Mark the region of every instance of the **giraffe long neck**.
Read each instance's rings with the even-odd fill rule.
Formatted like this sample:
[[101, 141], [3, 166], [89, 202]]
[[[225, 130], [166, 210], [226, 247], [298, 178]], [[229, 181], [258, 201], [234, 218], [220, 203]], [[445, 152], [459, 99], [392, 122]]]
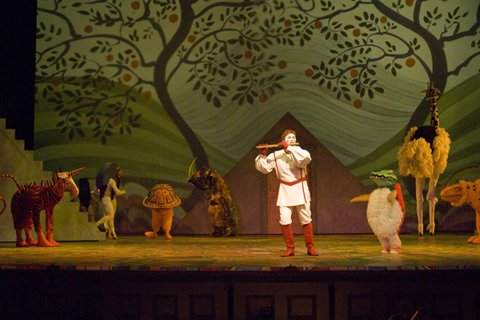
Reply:
[[430, 125], [435, 127], [439, 127], [439, 121], [438, 114], [437, 101], [436, 99], [432, 99], [430, 100], [430, 104], [431, 118]]
[[426, 100], [429, 101], [431, 114], [431, 118], [430, 125], [434, 127], [439, 127], [439, 122], [438, 113], [437, 102], [439, 97], [440, 91], [434, 87], [433, 88], [433, 83], [432, 83], [425, 92], [426, 92]]

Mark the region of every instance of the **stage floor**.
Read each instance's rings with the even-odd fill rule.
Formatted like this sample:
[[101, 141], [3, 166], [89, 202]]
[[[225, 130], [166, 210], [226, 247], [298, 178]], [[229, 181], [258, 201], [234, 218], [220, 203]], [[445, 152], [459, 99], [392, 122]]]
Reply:
[[141, 235], [120, 235], [118, 240], [109, 239], [99, 242], [61, 242], [61, 247], [37, 248], [39, 247], [17, 248], [14, 243], [0, 243], [0, 269], [41, 269], [53, 266], [63, 269], [76, 270], [188, 270], [221, 270], [228, 271], [253, 270], [276, 270], [290, 266], [305, 270], [377, 270], [480, 269], [480, 245], [466, 243], [471, 234], [440, 234], [419, 236], [415, 234], [401, 234], [402, 250], [401, 254], [381, 254], [381, 244], [374, 235], [315, 235], [315, 247], [320, 256], [315, 257], [306, 255], [303, 235], [295, 235], [296, 253], [294, 257], [281, 258], [280, 254], [286, 249], [282, 235], [243, 235], [235, 237], [221, 238], [206, 236], [173, 236], [172, 240], [165, 240], [162, 235], [154, 240]]

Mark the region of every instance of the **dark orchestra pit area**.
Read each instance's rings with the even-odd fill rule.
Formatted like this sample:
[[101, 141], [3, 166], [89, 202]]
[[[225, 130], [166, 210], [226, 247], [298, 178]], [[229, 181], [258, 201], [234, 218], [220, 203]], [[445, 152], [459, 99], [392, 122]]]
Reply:
[[480, 311], [480, 246], [468, 243], [469, 234], [440, 234], [419, 236], [415, 234], [401, 234], [402, 250], [401, 254], [381, 254], [382, 248], [375, 235], [315, 235], [315, 247], [320, 256], [307, 256], [302, 235], [295, 235], [296, 256], [283, 258], [284, 243], [282, 235], [254, 235], [219, 238], [207, 236], [175, 236], [169, 241], [160, 236], [155, 240], [139, 235], [119, 235], [119, 239], [94, 242], [61, 242], [61, 247], [41, 248], [16, 248], [14, 243], [0, 243], [0, 295], [1, 319], [27, 318], [72, 319], [386, 319], [395, 313], [404, 313], [411, 316], [420, 309], [417, 319], [479, 319]]

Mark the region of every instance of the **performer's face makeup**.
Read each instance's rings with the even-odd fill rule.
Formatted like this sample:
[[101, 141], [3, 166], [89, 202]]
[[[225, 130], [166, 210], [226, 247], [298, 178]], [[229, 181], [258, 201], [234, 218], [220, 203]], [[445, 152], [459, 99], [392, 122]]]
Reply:
[[284, 140], [285, 141], [290, 144], [294, 143], [296, 142], [296, 138], [294, 134], [292, 133], [291, 133], [287, 135]]

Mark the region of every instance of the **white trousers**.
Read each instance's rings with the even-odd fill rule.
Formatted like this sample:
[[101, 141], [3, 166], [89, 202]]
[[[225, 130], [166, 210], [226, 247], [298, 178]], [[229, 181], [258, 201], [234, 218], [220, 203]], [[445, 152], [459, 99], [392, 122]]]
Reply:
[[294, 210], [296, 210], [298, 214], [299, 220], [302, 226], [308, 224], [312, 221], [311, 217], [310, 202], [308, 202], [305, 204], [294, 206], [279, 206], [280, 214], [280, 221], [279, 221], [281, 225], [289, 225], [293, 222], [292, 221], [291, 217]]

